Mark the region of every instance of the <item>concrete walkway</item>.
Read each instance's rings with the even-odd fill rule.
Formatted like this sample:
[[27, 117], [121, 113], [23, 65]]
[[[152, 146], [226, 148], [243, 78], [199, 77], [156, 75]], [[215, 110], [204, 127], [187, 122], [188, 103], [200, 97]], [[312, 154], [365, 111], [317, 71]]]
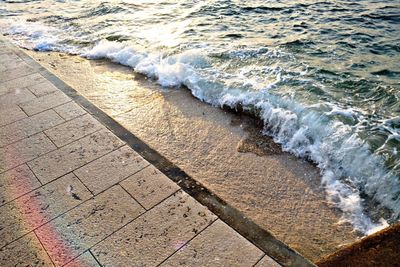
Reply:
[[0, 39], [0, 266], [242, 266], [279, 266], [276, 262], [222, 221], [205, 207], [181, 190], [179, 186], [154, 167], [85, 110], [72, 100], [15, 53], [6, 41]]

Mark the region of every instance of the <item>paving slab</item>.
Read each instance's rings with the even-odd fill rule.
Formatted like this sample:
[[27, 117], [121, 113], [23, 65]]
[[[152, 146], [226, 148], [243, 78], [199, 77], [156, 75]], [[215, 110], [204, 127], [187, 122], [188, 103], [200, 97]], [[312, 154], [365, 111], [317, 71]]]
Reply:
[[79, 96], [76, 103], [68, 97], [70, 88], [61, 86], [61, 90], [51, 83], [56, 78], [46, 79], [49, 75], [21, 53], [8, 47], [8, 43], [0, 37], [0, 130], [0, 266], [149, 266], [255, 266], [267, 266], [274, 262], [255, 246], [219, 219], [215, 215], [193, 198], [182, 191], [180, 187], [143, 158], [131, 148], [136, 146], [132, 140], [137, 140], [124, 131], [121, 136], [122, 127], [104, 118], [104, 123], [131, 146], [126, 144], [91, 115], [102, 113]]
[[184, 245], [198, 233], [214, 221], [217, 217], [184, 192], [180, 191], [161, 203], [157, 206], [92, 248], [91, 250], [93, 254], [99, 261], [102, 266], [111, 266], [115, 267], [130, 266], [156, 266]]
[[274, 260], [268, 256], [266, 255], [254, 266], [257, 267], [282, 267], [281, 265]]
[[151, 165], [131, 176], [125, 180], [121, 182], [121, 186], [122, 186], [143, 206], [147, 209], [151, 208], [180, 189], [180, 188], [177, 184], [173, 182], [167, 177], [153, 166]]
[[36, 159], [28, 163], [31, 169], [43, 184], [51, 181], [86, 164], [91, 161], [100, 157], [122, 146], [124, 143], [113, 134], [107, 130], [103, 130], [92, 134], [76, 141], [61, 148]]
[[69, 102], [60, 106], [59, 106], [52, 109], [57, 112], [60, 116], [66, 120], [70, 120], [74, 118], [78, 117], [85, 114], [87, 112], [77, 104], [76, 103], [71, 101], [72, 102]]
[[48, 81], [46, 81], [44, 82], [30, 86], [27, 87], [27, 89], [31, 91], [35, 96], [39, 97], [53, 93], [59, 91], [53, 84]]
[[81, 117], [79, 117], [64, 123], [45, 131], [45, 134], [53, 141], [56, 146], [61, 147], [65, 145], [81, 138], [85, 136], [105, 128], [104, 126], [91, 116], [88, 114]]
[[31, 233], [1, 249], [0, 250], [0, 266], [8, 267], [9, 266], [47, 266], [54, 266], [51, 261], [51, 260], [37, 238], [34, 233]]
[[0, 173], [18, 166], [24, 163], [34, 159], [46, 153], [56, 149], [56, 147], [47, 136], [43, 133], [39, 133], [4, 147], [0, 149]]
[[19, 104], [19, 105], [24, 111], [28, 116], [30, 116], [51, 108], [58, 106], [67, 102], [71, 101], [71, 99], [65, 95], [65, 94], [60, 91], [56, 91], [56, 92], [34, 99], [30, 101]]
[[64, 122], [64, 121], [54, 110], [49, 110], [38, 114], [18, 121], [7, 125], [0, 128], [0, 147], [3, 147], [9, 144], [22, 139], [43, 131]]
[[[7, 68], [12, 68], [14, 62], [21, 62], [25, 63], [19, 56], [14, 53], [5, 53], [7, 54], [3, 54], [0, 58], [0, 62], [2, 66], [0, 67]], [[2, 48], [4, 48], [3, 46]], [[2, 50], [1, 48], [0, 50]]]
[[16, 105], [11, 105], [13, 104], [1, 109], [0, 116], [0, 127], [11, 123], [16, 121], [27, 117], [27, 115], [23, 112], [21, 108]]
[[150, 164], [128, 146], [124, 146], [119, 149], [100, 158], [75, 171], [74, 172], [89, 189], [95, 194], [96, 194], [108, 188], [149, 165]]
[[5, 55], [13, 52], [12, 51], [12, 50], [5, 46], [1, 45], [0, 48], [0, 55]]
[[35, 72], [33, 68], [28, 65], [29, 64], [24, 63], [16, 68], [10, 69], [0, 72], [0, 82], [2, 82], [9, 81], [14, 79], [19, 78], [26, 76]]
[[41, 186], [40, 182], [34, 175], [26, 164], [24, 164], [1, 174], [0, 175], [0, 206], [25, 194]]
[[36, 84], [42, 83], [47, 81], [41, 74], [37, 73], [33, 73], [28, 75], [4, 82], [0, 82], [0, 95], [8, 93], [16, 89], [21, 89], [25, 88], [29, 86], [32, 86]]
[[35, 190], [0, 207], [0, 247], [2, 247], [40, 226], [53, 219], [59, 215], [80, 204], [92, 196], [88, 190], [84, 186], [73, 174], [69, 174], [55, 181]]
[[68, 212], [49, 223], [35, 230], [41, 242], [56, 265], [61, 266], [71, 261], [91, 247], [122, 227], [145, 211], [144, 209], [118, 185], [113, 187], [89, 200], [78, 207]]
[[264, 254], [264, 253], [219, 219], [211, 225], [197, 236], [161, 265], [162, 267], [189, 266], [207, 266], [211, 267], [216, 266], [224, 266], [229, 267], [233, 266], [242, 267], [251, 267], [255, 265]]
[[5, 54], [4, 56], [3, 54], [0, 60], [0, 71], [3, 72], [14, 69], [19, 68], [26, 65], [26, 63], [16, 55], [14, 54]]
[[[33, 100], [36, 98], [29, 90], [25, 89], [21, 89], [17, 88], [18, 89], [7, 90], [7, 93], [0, 95], [0, 107], [2, 107], [2, 110], [6, 108], [8, 108], [13, 105]], [[1, 84], [0, 86], [0, 92], [2, 89]]]
[[90, 253], [91, 252], [86, 252], [80, 256], [72, 261], [66, 265], [64, 266], [67, 267], [100, 267], [96, 260]]

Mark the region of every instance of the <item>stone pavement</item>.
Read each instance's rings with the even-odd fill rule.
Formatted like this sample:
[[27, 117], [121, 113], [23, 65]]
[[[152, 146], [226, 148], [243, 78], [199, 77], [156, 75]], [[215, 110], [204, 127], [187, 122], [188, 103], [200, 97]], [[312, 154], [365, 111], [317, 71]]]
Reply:
[[0, 39], [0, 266], [199, 266], [280, 266], [276, 262], [185, 192], [175, 183], [154, 167], [85, 110], [61, 91], [19, 56], [7, 41]]

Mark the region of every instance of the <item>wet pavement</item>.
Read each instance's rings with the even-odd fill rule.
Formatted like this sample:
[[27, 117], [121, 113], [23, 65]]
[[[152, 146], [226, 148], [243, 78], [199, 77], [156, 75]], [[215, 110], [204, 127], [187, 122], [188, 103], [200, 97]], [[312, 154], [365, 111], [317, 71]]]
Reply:
[[187, 193], [130, 147], [87, 111], [60, 90], [33, 67], [18, 56], [17, 48], [13, 47], [5, 40], [0, 38], [0, 251], [0, 266], [204, 266], [273, 266], [278, 264]]

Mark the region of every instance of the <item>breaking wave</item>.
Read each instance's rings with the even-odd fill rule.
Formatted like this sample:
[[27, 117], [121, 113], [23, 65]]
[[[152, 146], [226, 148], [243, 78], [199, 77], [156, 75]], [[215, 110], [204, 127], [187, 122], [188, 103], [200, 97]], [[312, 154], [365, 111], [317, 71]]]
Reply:
[[[368, 145], [358, 137], [357, 131], [352, 127], [332, 118], [336, 116], [342, 116], [351, 119], [357, 115], [354, 111], [342, 109], [333, 105], [327, 105], [324, 110], [322, 105], [315, 105], [305, 106], [290, 100], [269, 93], [267, 88], [251, 91], [240, 89], [225, 88], [217, 82], [218, 70], [212, 68], [206, 55], [194, 50], [171, 56], [164, 57], [159, 54], [146, 54], [135, 49], [127, 43], [121, 43], [102, 41], [82, 55], [90, 59], [107, 58], [114, 62], [131, 67], [136, 71], [154, 79], [162, 86], [173, 87], [184, 86], [191, 90], [192, 94], [199, 99], [216, 106], [235, 108], [239, 107], [244, 110], [258, 115], [264, 122], [264, 133], [273, 137], [276, 142], [281, 144], [284, 150], [316, 162], [322, 173], [322, 184], [326, 190], [328, 198], [331, 204], [341, 209], [344, 214], [343, 220], [352, 223], [356, 229], [364, 233], [369, 234], [387, 226], [387, 222], [382, 218], [377, 222], [373, 222], [365, 212], [360, 194], [366, 194], [384, 206], [394, 211], [394, 217], [398, 216], [400, 203], [399, 194], [400, 185], [395, 175], [384, 168], [385, 162], [381, 157], [372, 153]], [[207, 69], [207, 74], [214, 73], [214, 77], [206, 76], [202, 69]], [[281, 79], [278, 74], [276, 81], [270, 84], [270, 88]]]
[[141, 1], [134, 4], [123, 1], [119, 3], [76, 1], [53, 1], [51, 6], [46, 6], [47, 12], [43, 13], [43, 1], [25, 1], [5, 1], [0, 10], [0, 30], [20, 46], [39, 51], [56, 51], [79, 55], [91, 59], [105, 58], [126, 66], [153, 79], [164, 87], [187, 87], [196, 98], [215, 106], [244, 110], [264, 121], [264, 134], [271, 136], [286, 151], [315, 162], [321, 171], [321, 181], [330, 204], [343, 211], [343, 221], [352, 223], [355, 229], [368, 235], [400, 217], [400, 143], [399, 58], [398, 5], [387, 6], [383, 1], [362, 1], [355, 3], [308, 2], [268, 4], [257, 1], [247, 4], [234, 1], [197, 2], [184, 1], [179, 3], [161, 2], [154, 6]]

